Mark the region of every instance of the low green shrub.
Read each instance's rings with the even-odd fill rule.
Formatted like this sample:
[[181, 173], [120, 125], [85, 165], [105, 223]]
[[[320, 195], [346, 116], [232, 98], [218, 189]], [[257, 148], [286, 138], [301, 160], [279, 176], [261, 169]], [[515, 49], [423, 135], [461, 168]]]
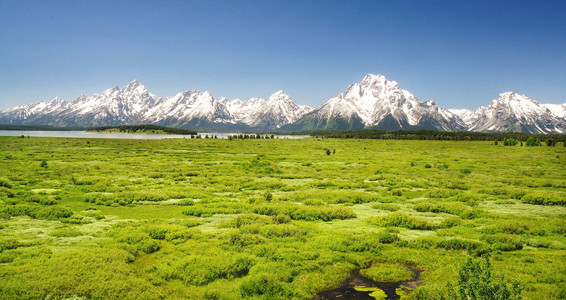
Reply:
[[492, 235], [485, 235], [481, 237], [482, 240], [490, 244], [493, 250], [502, 251], [511, 251], [520, 250], [523, 248], [523, 244], [521, 238], [517, 236], [509, 234], [496, 234]]
[[259, 274], [246, 279], [240, 286], [240, 293], [243, 298], [254, 297], [261, 297], [267, 299], [274, 298], [278, 298], [285, 294], [285, 290], [283, 285], [278, 278], [273, 275], [269, 274]]
[[231, 232], [221, 237], [225, 244], [239, 249], [253, 245], [262, 244], [266, 242], [265, 238], [259, 234], [243, 233], [234, 231], [236, 232]]
[[261, 224], [265, 224], [269, 223], [270, 220], [265, 217], [256, 214], [252, 214], [246, 213], [248, 214], [241, 214], [235, 217], [228, 221], [223, 222], [218, 226], [221, 228], [239, 228], [243, 226], [248, 225], [260, 223]]
[[236, 214], [241, 213], [247, 211], [246, 205], [236, 202], [225, 202], [221, 203], [198, 203], [198, 205], [194, 205], [189, 207], [182, 212], [185, 215], [193, 216], [198, 217], [209, 217], [216, 214]]
[[475, 219], [485, 215], [485, 212], [482, 210], [478, 208], [473, 208], [475, 209], [467, 210], [465, 211], [460, 214], [460, 217], [463, 219]]
[[435, 229], [435, 225], [427, 221], [426, 219], [417, 217], [413, 217], [401, 212], [395, 212], [389, 214], [385, 216], [376, 216], [367, 218], [366, 221], [371, 224], [386, 227], [399, 227], [411, 229], [426, 230], [431, 230]]
[[445, 213], [456, 215], [460, 215], [469, 209], [466, 206], [460, 203], [454, 202], [433, 202], [427, 201], [425, 202], [419, 202], [413, 207], [416, 211], [421, 212]]
[[64, 229], [60, 229], [50, 232], [49, 234], [50, 236], [59, 237], [75, 237], [83, 235], [84, 234], [80, 231], [75, 229], [67, 228], [62, 228]]
[[387, 203], [376, 203], [372, 205], [372, 208], [381, 210], [392, 211], [392, 212], [395, 211], [399, 210], [400, 207], [398, 205]]
[[13, 198], [15, 196], [14, 192], [12, 192], [9, 188], [2, 186], [0, 186], [0, 198], [5, 197], [9, 198]]
[[288, 215], [291, 219], [295, 220], [318, 221], [316, 220], [329, 221], [336, 219], [348, 219], [357, 217], [351, 209], [345, 207], [337, 206], [319, 207], [305, 206], [290, 204], [284, 205], [280, 203], [276, 205], [264, 205], [253, 208], [253, 213], [272, 216], [279, 215]]
[[159, 243], [155, 240], [151, 239], [145, 239], [141, 241], [140, 241], [137, 246], [139, 250], [143, 252], [144, 253], [149, 254], [153, 253], [157, 251], [161, 248]]
[[190, 256], [181, 260], [171, 268], [165, 267], [166, 271], [160, 273], [163, 279], [168, 280], [173, 280], [177, 279], [187, 284], [199, 286], [206, 285], [218, 279], [232, 279], [242, 277], [248, 274], [250, 269], [255, 263], [252, 258], [242, 254], [230, 256], [229, 255], [211, 256], [204, 256], [196, 255]]
[[260, 234], [268, 238], [285, 237], [291, 237], [304, 236], [306, 233], [298, 228], [298, 227], [291, 224], [272, 224], [266, 225], [261, 227]]
[[449, 228], [457, 226], [461, 224], [462, 223], [462, 219], [458, 217], [454, 216], [450, 216], [452, 217], [445, 218], [441, 223], [439, 227], [444, 228]]
[[10, 180], [4, 178], [0, 178], [0, 187], [4, 187], [8, 189], [11, 189], [13, 185]]
[[450, 189], [429, 189], [426, 194], [425, 192], [425, 197], [430, 198], [434, 198], [438, 199], [443, 198], [449, 198], [458, 195], [460, 192], [456, 190]]
[[531, 193], [524, 195], [521, 199], [522, 202], [527, 204], [544, 205], [553, 205], [566, 206], [566, 193], [543, 193], [537, 192], [539, 193]]
[[370, 279], [382, 283], [390, 283], [394, 282], [407, 281], [412, 279], [415, 275], [412, 271], [405, 266], [398, 263], [390, 262], [386, 262], [384, 263], [375, 263], [369, 268], [360, 270], [360, 274], [365, 277]]
[[483, 249], [488, 249], [488, 246], [484, 243], [478, 241], [460, 238], [450, 238], [448, 239], [444, 239], [438, 242], [436, 246], [437, 248], [441, 248], [449, 250], [462, 250], [473, 251]]
[[67, 218], [71, 217], [73, 215], [73, 211], [65, 207], [57, 206], [47, 206], [49, 207], [35, 205], [31, 204], [19, 204], [15, 205], [7, 206], [0, 210], [0, 213], [6, 214], [10, 216], [28, 216], [32, 218], [38, 219], [55, 220]]
[[22, 244], [15, 239], [9, 238], [0, 238], [0, 253], [6, 250], [15, 249], [21, 246]]

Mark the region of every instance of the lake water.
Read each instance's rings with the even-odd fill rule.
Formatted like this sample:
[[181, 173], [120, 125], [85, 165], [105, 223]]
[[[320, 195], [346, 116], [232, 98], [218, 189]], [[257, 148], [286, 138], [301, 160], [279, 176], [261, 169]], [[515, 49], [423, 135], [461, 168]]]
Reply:
[[397, 288], [413, 289], [421, 283], [420, 278], [422, 271], [412, 267], [407, 266], [409, 270], [413, 272], [414, 276], [411, 280], [386, 283], [378, 282], [373, 281], [361, 275], [359, 270], [353, 271], [347, 279], [343, 282], [342, 286], [336, 289], [318, 293], [314, 298], [315, 300], [328, 299], [328, 300], [335, 299], [342, 299], [365, 300], [376, 299], [369, 295], [370, 291], [360, 291], [356, 289], [356, 287], [375, 288], [382, 290], [385, 294], [387, 299], [398, 299], [399, 297], [397, 293]]
[[[116, 133], [105, 133], [81, 131], [30, 131], [8, 130], [0, 130], [0, 136], [21, 136], [21, 135], [33, 137], [54, 137], [77, 138], [99, 138], [122, 139], [156, 139], [179, 138], [191, 138], [190, 135], [155, 134]], [[229, 133], [207, 132], [198, 133], [203, 138], [207, 135], [210, 137], [215, 137], [225, 139], [230, 135], [236, 135], [239, 133]], [[311, 136], [299, 135], [275, 135], [276, 138], [283, 139], [295, 139], [308, 138]]]

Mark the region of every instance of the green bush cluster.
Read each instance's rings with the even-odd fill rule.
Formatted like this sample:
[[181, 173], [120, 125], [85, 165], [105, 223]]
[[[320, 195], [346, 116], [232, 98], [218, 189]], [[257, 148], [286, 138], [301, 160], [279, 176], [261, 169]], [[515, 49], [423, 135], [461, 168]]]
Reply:
[[330, 221], [336, 219], [348, 219], [355, 218], [356, 214], [350, 209], [345, 207], [337, 206], [320, 207], [304, 206], [299, 205], [278, 203], [277, 205], [264, 205], [255, 207], [251, 210], [257, 214], [272, 216], [281, 215], [288, 215], [291, 219], [296, 220], [315, 221], [319, 220], [324, 221]]
[[539, 205], [553, 205], [566, 206], [566, 193], [546, 193], [539, 192], [535, 193], [529, 193], [520, 198], [523, 203]]
[[5, 187], [3, 188], [11, 189], [13, 185], [10, 180], [4, 178], [0, 178], [0, 187]]
[[80, 231], [75, 229], [68, 228], [65, 228], [61, 229], [55, 230], [49, 233], [50, 236], [59, 237], [75, 237], [83, 235], [84, 234]]
[[272, 299], [281, 297], [288, 294], [284, 287], [276, 276], [269, 274], [259, 274], [248, 278], [244, 281], [240, 287], [240, 295], [245, 298], [251, 297], [249, 298], [260, 297], [266, 299]]
[[366, 221], [374, 225], [386, 227], [398, 227], [411, 229], [424, 230], [433, 230], [436, 226], [432, 223], [423, 218], [413, 217], [404, 213], [398, 212], [394, 212], [384, 216], [380, 216], [368, 217]]
[[445, 238], [434, 236], [423, 236], [425, 237], [420, 237], [412, 241], [401, 243], [401, 245], [405, 245], [411, 248], [430, 249], [462, 250], [468, 251], [470, 253], [476, 255], [480, 255], [484, 253], [487, 253], [492, 250], [488, 244], [484, 242], [469, 239], [459, 238]]
[[360, 270], [360, 274], [369, 279], [382, 283], [390, 283], [394, 282], [407, 281], [412, 279], [415, 275], [412, 271], [405, 266], [401, 264], [393, 262], [380, 262], [376, 263], [373, 263], [370, 268]]
[[485, 235], [480, 238], [485, 241], [491, 245], [492, 249], [500, 251], [510, 251], [521, 250], [523, 247], [523, 243], [520, 237], [512, 234], [504, 234], [500, 233], [500, 234], [489, 235]]
[[295, 202], [301, 202], [305, 204], [314, 203], [343, 204], [350, 205], [374, 202], [379, 202], [381, 197], [372, 193], [339, 189], [325, 189], [325, 188], [333, 185], [327, 182], [325, 183], [315, 183], [311, 185], [318, 188], [315, 189], [310, 189], [299, 193], [295, 193], [291, 196], [282, 198], [285, 200], [289, 200]]
[[89, 193], [84, 196], [84, 202], [109, 206], [115, 204], [122, 206], [142, 202], [158, 202], [173, 199], [184, 199], [188, 196], [185, 193], [181, 192], [146, 191], [126, 191], [122, 192], [108, 194], [106, 193]]
[[504, 140], [504, 146], [516, 146], [518, 142], [517, 140], [511, 138], [507, 138], [505, 139]]
[[456, 215], [462, 215], [465, 211], [470, 210], [466, 206], [460, 203], [448, 202], [434, 202], [426, 201], [424, 202], [419, 202], [413, 207], [416, 211], [421, 212], [445, 213]]
[[377, 203], [372, 205], [372, 208], [382, 210], [391, 211], [391, 212], [399, 210], [400, 207], [398, 205], [387, 203]]
[[443, 198], [449, 198], [455, 196], [456, 196], [460, 193], [456, 190], [448, 189], [430, 189], [425, 193], [425, 197], [430, 198], [438, 199]]
[[189, 227], [197, 226], [195, 224], [183, 225], [183, 221], [179, 224], [164, 222], [155, 221], [151, 222], [119, 222], [114, 225], [108, 235], [118, 242], [120, 247], [126, 250], [136, 257], [141, 253], [150, 254], [159, 251], [163, 245], [162, 240], [173, 244], [179, 244], [195, 237], [199, 233], [194, 229]]
[[65, 207], [59, 206], [48, 206], [48, 207], [30, 204], [15, 204], [17, 205], [6, 206], [0, 210], [0, 212], [9, 216], [28, 216], [37, 219], [56, 220], [68, 218], [73, 215], [73, 211]]
[[272, 161], [268, 159], [263, 155], [258, 155], [247, 163], [242, 165], [243, 170], [248, 172], [252, 172], [258, 174], [282, 174], [282, 172], [276, 164]]
[[232, 279], [242, 277], [248, 274], [250, 269], [255, 263], [253, 259], [246, 255], [229, 255], [214, 256], [192, 255], [182, 259], [174, 265], [170, 267], [164, 266], [157, 270], [157, 274], [161, 279], [169, 281], [174, 280], [180, 280], [186, 284], [199, 286], [206, 285], [218, 279]]
[[329, 243], [331, 249], [337, 251], [346, 253], [351, 252], [356, 252], [378, 254], [383, 248], [383, 244], [391, 243], [394, 241], [398, 240], [397, 236], [389, 233], [382, 232], [378, 234], [364, 234], [359, 236], [351, 237], [347, 239], [341, 238]]
[[188, 207], [182, 211], [182, 214], [191, 216], [200, 217], [208, 217], [212, 216], [216, 214], [236, 214], [245, 212], [248, 210], [247, 206], [238, 202], [209, 203], [204, 203], [202, 202], [195, 205]]
[[17, 240], [13, 238], [1, 238], [0, 241], [0, 253], [5, 252], [3, 251], [8, 250], [15, 249], [24, 245]]

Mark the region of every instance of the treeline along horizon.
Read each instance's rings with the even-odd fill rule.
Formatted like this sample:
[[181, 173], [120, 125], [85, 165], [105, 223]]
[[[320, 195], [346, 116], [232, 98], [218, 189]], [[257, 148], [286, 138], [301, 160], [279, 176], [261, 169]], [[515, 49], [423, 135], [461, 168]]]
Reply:
[[503, 141], [506, 139], [514, 139], [520, 141], [526, 141], [529, 137], [533, 137], [537, 140], [542, 141], [552, 140], [554, 145], [557, 142], [566, 142], [566, 135], [562, 134], [533, 134], [513, 132], [497, 133], [475, 132], [451, 132], [428, 130], [405, 130], [391, 131], [381, 130], [366, 129], [362, 130], [349, 131], [329, 130], [315, 130], [289, 133], [292, 134], [298, 134], [309, 135], [315, 137], [349, 139], [384, 139], [407, 140], [442, 140], [465, 141]]

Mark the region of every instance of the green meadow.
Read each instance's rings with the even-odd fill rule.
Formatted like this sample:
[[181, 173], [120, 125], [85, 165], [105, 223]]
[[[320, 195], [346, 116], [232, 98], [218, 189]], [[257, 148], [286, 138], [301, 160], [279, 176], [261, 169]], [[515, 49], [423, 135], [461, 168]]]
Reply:
[[563, 145], [530, 147], [496, 145], [492, 142], [325, 139], [249, 139], [245, 140], [193, 139], [136, 140], [0, 137], [0, 299], [76, 298], [89, 299], [241, 299], [314, 299], [318, 293], [339, 287], [353, 270], [383, 283], [411, 278], [407, 265], [422, 271], [419, 284], [400, 288], [398, 294], [402, 299], [429, 299], [450, 298], [452, 288], [457, 286], [464, 268], [488, 256], [493, 276], [511, 290], [514, 282], [521, 285], [520, 296], [526, 299], [566, 299], [566, 149]]

